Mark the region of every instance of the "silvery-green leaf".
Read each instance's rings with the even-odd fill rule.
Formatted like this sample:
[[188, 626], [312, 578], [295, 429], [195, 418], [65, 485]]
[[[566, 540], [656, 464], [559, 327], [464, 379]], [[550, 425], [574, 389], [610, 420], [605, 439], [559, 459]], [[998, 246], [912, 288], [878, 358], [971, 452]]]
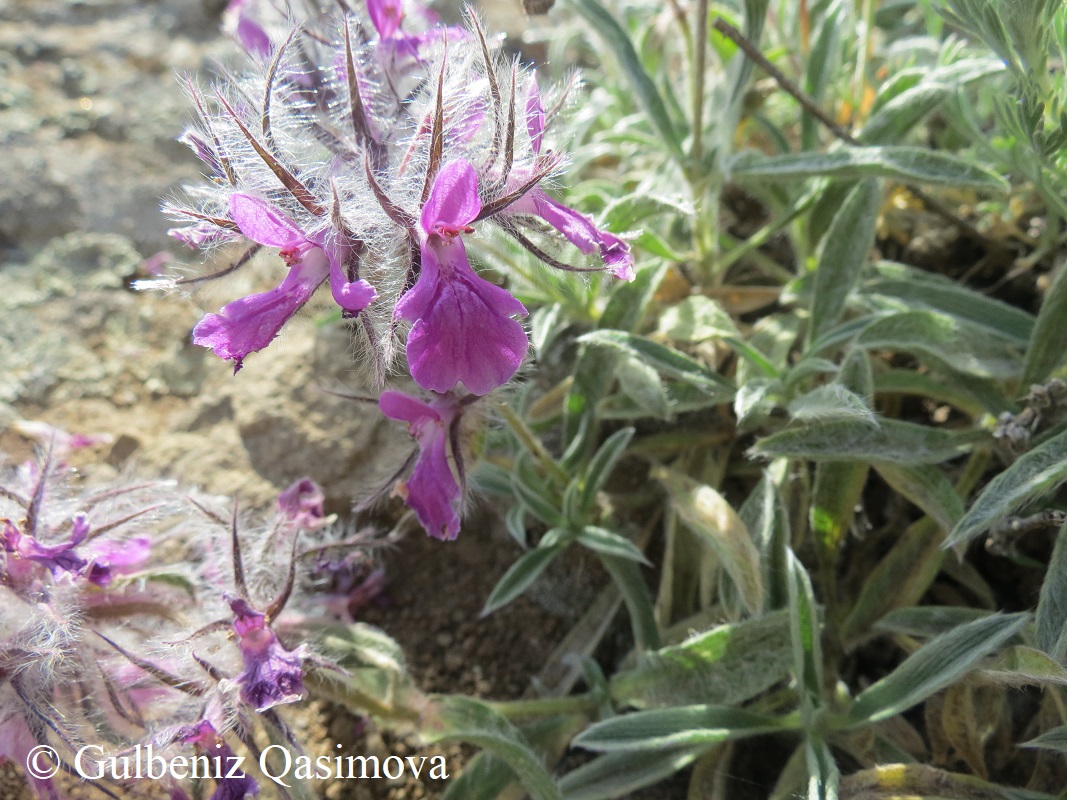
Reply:
[[714, 338], [731, 337], [739, 336], [737, 329], [728, 313], [717, 302], [701, 295], [695, 295], [686, 298], [678, 303], [667, 308], [660, 317], [658, 333], [674, 341], [688, 343], [695, 343]]
[[882, 190], [878, 181], [868, 180], [858, 184], [848, 195], [834, 217], [824, 242], [815, 276], [808, 341], [812, 342], [836, 323], [844, 310], [847, 298], [856, 282], [862, 268], [867, 261], [874, 243], [876, 225], [882, 198]]
[[790, 550], [788, 554], [790, 572], [789, 603], [790, 637], [794, 661], [794, 670], [801, 695], [801, 707], [806, 721], [810, 721], [815, 709], [821, 705], [821, 696], [823, 689], [823, 663], [821, 647], [821, 627], [816, 608], [811, 581], [804, 567]]
[[1067, 753], [1067, 725], [1050, 729], [1037, 737], [1017, 746], [1027, 748], [1044, 749]]
[[570, 4], [605, 41], [612, 51], [630, 82], [639, 103], [665, 144], [678, 157], [682, 156], [681, 139], [677, 129], [667, 110], [663, 99], [654, 82], [642, 64], [629, 35], [610, 12], [597, 0], [570, 0]]
[[648, 566], [652, 566], [640, 549], [630, 541], [616, 533], [594, 526], [585, 526], [575, 539], [578, 543], [598, 553], [615, 556], [637, 562]]
[[835, 382], [814, 389], [793, 399], [787, 407], [791, 417], [798, 422], [817, 422], [823, 420], [851, 420], [877, 427], [878, 423], [874, 414], [863, 399], [840, 383]]
[[563, 776], [559, 784], [565, 800], [616, 800], [644, 787], [654, 784], [691, 764], [707, 747], [702, 745], [698, 747], [661, 749], [655, 751], [612, 753], [600, 756]]
[[734, 388], [726, 379], [709, 369], [698, 361], [679, 351], [645, 337], [616, 330], [598, 330], [580, 337], [579, 341], [588, 346], [602, 347], [634, 357], [651, 366], [664, 375], [690, 383], [712, 395], [733, 394]]
[[543, 358], [547, 348], [566, 324], [560, 320], [564, 307], [559, 303], [554, 303], [537, 309], [530, 315], [531, 343], [539, 359]]
[[782, 680], [792, 667], [792, 651], [788, 635], [789, 619], [784, 610], [694, 634], [681, 643], [644, 654], [634, 667], [617, 673], [610, 681], [612, 698], [618, 703], [642, 708], [692, 704], [701, 702], [725, 705], [736, 705], [757, 695]]
[[964, 512], [964, 502], [942, 470], [932, 465], [905, 465], [876, 461], [873, 466], [892, 488], [912, 502], [935, 520], [946, 531], [951, 530], [958, 523]]
[[992, 527], [998, 521], [1014, 513], [1027, 503], [1051, 492], [1067, 479], [1067, 431], [1050, 439], [1022, 456], [986, 485], [973, 504], [954, 529], [946, 546], [953, 546], [970, 540]]
[[540, 757], [531, 749], [520, 731], [501, 715], [483, 703], [466, 697], [450, 696], [436, 699], [432, 708], [423, 713], [420, 735], [429, 742], [457, 741], [476, 745], [507, 763], [534, 800], [561, 800], [562, 795], [558, 786], [546, 769]]
[[495, 586], [488, 599], [482, 612], [483, 617], [505, 605], [521, 594], [534, 583], [555, 557], [564, 549], [566, 545], [558, 545], [550, 547], [538, 547], [523, 554], [508, 570]]
[[809, 774], [808, 787], [808, 800], [838, 800], [841, 777], [839, 769], [829, 747], [821, 737], [814, 736], [807, 738], [805, 751]]
[[898, 141], [927, 115], [943, 103], [948, 96], [956, 90], [948, 84], [925, 81], [920, 84], [901, 93], [886, 103], [867, 120], [858, 138], [862, 143], [870, 145], [887, 144]]
[[697, 534], [717, 555], [727, 573], [740, 591], [741, 598], [747, 610], [754, 615], [763, 609], [763, 586], [758, 553], [741, 519], [723, 497], [717, 491], [680, 473], [658, 465], [650, 473], [651, 477], [663, 483], [669, 494], [672, 507], [692, 531]]
[[613, 717], [592, 725], [575, 738], [574, 745], [587, 749], [602, 752], [627, 751], [646, 751], [652, 749], [708, 745], [724, 741], [787, 729], [790, 725], [781, 719], [726, 706], [696, 705], [634, 712]]
[[634, 435], [634, 428], [628, 427], [617, 431], [605, 440], [589, 463], [584, 475], [582, 505], [586, 509], [591, 508], [598, 492], [602, 489], [606, 481], [625, 452]]
[[903, 302], [905, 309], [925, 309], [938, 311], [988, 329], [1017, 344], [1024, 345], [1029, 341], [1035, 322], [1034, 317], [1021, 309], [960, 284], [941, 275], [895, 262], [881, 261], [874, 266], [872, 277], [862, 283], [860, 292], [895, 298]]
[[669, 398], [665, 384], [656, 369], [633, 356], [620, 358], [616, 366], [616, 377], [618, 378], [620, 391], [648, 416], [667, 421], [671, 421], [672, 411]]
[[1059, 530], [1042, 586], [1036, 612], [1036, 635], [1038, 647], [1050, 656], [1060, 659], [1067, 659], [1067, 525]]
[[933, 639], [909, 657], [890, 674], [864, 690], [856, 699], [847, 716], [854, 724], [876, 722], [903, 712], [955, 681], [976, 666], [980, 659], [998, 649], [1021, 630], [1029, 620], [1028, 613], [991, 616], [965, 624]]
[[910, 606], [896, 609], [888, 613], [873, 625], [877, 630], [892, 633], [899, 633], [918, 638], [932, 638], [969, 622], [989, 616], [991, 612], [986, 610], [967, 607], [943, 606]]
[[[672, 380], [663, 382], [670, 410], [675, 414], [679, 414], [703, 409], [729, 402], [732, 397], [725, 395], [712, 397], [705, 392], [687, 383]], [[604, 399], [597, 408], [600, 420], [636, 420], [648, 416], [648, 411], [624, 393], [616, 393]]]
[[659, 630], [656, 623], [652, 598], [648, 588], [635, 561], [600, 551], [599, 556], [602, 563], [621, 593], [629, 615], [635, 642], [637, 649], [647, 651], [657, 649], [660, 644]]
[[730, 166], [731, 177], [735, 179], [783, 181], [804, 180], [817, 177], [848, 178], [888, 178], [899, 181], [987, 190], [1002, 193], [1007, 189], [1007, 184], [999, 175], [966, 159], [922, 148], [905, 146], [872, 146], [868, 147], [845, 147], [827, 152], [808, 152], [779, 156], [762, 156], [751, 153], [743, 153], [735, 156]]
[[1020, 354], [1006, 340], [998, 338], [990, 332], [959, 318], [931, 311], [910, 311], [883, 317], [864, 329], [856, 338], [856, 345], [867, 349], [888, 350], [913, 354], [922, 359], [932, 360], [936, 365], [981, 377], [1003, 379], [1017, 378], [1021, 367]]
[[1002, 685], [1017, 687], [1029, 685], [1047, 686], [1067, 686], [1067, 669], [1056, 659], [1038, 650], [1020, 645], [1006, 648], [982, 669], [982, 677]]
[[1063, 324], [1067, 316], [1067, 267], [1061, 264], [1050, 289], [1044, 298], [1027, 348], [1022, 381], [1023, 386], [1041, 382], [1048, 378], [1054, 369], [1062, 363], [1067, 353], [1067, 327]]
[[970, 432], [957, 433], [941, 429], [889, 419], [879, 418], [877, 426], [854, 420], [831, 420], [802, 425], [794, 425], [760, 440], [750, 451], [751, 455], [770, 458], [779, 457], [803, 458], [816, 461], [829, 460], [855, 460], [870, 461], [879, 460], [902, 464], [939, 463], [956, 457], [968, 451], [980, 437]]
[[790, 521], [778, 491], [776, 473], [780, 473], [787, 464], [784, 460], [771, 465], [737, 512], [749, 531], [759, 552], [767, 598], [766, 603], [767, 611], [787, 606], [789, 573], [787, 558], [787, 547], [790, 540]]

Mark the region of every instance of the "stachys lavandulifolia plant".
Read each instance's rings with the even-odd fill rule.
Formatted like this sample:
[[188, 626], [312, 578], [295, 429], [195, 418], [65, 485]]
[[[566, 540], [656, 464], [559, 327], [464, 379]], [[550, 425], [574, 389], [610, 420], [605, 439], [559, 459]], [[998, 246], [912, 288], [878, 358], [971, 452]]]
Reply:
[[[428, 393], [425, 405], [437, 414], [457, 397], [481, 398], [512, 380], [526, 359], [530, 341], [522, 321], [528, 309], [505, 288], [481, 275], [468, 257], [466, 242], [490, 225], [510, 236], [550, 268], [571, 271], [606, 271], [623, 280], [633, 279], [633, 259], [628, 243], [551, 197], [544, 184], [560, 172], [565, 155], [546, 146], [546, 135], [559, 101], [546, 112], [536, 74], [503, 57], [473, 15], [465, 28], [444, 27], [417, 4], [380, 0], [343, 5], [346, 11], [307, 9], [307, 19], [286, 29], [268, 4], [247, 0], [230, 4], [229, 27], [256, 62], [247, 74], [205, 90], [188, 82], [201, 118], [183, 137], [208, 167], [209, 184], [188, 189], [187, 196], [164, 209], [183, 225], [171, 231], [177, 239], [200, 249], [243, 240], [249, 248], [225, 274], [244, 266], [260, 248], [275, 251], [279, 281], [272, 289], [233, 300], [195, 325], [192, 339], [240, 369], [249, 355], [267, 347], [290, 319], [328, 283], [330, 299], [353, 324], [379, 385], [403, 363], [414, 382]], [[431, 535], [451, 539], [458, 533], [464, 478], [452, 436], [430, 435], [431, 428], [456, 420], [393, 416], [386, 398], [382, 411], [409, 424], [421, 450], [411, 478], [397, 489]]]

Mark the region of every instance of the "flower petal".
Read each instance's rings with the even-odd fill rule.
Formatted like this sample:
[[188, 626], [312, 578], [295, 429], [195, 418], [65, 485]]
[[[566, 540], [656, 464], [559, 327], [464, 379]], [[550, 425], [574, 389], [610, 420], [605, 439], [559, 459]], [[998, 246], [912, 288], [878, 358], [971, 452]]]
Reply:
[[314, 248], [298, 263], [292, 266], [283, 282], [272, 290], [238, 299], [224, 306], [218, 314], [209, 314], [193, 329], [193, 342], [198, 345], [209, 347], [221, 358], [234, 361], [235, 373], [241, 368], [243, 359], [249, 354], [267, 347], [283, 326], [310, 298], [316, 289], [327, 277], [329, 270], [325, 255], [320, 248]]
[[339, 266], [335, 263], [330, 266], [330, 285], [333, 298], [346, 313], [353, 316], [361, 311], [378, 298], [378, 294], [374, 287], [365, 280], [361, 279], [351, 282], [346, 280]]
[[478, 193], [478, 177], [474, 167], [464, 159], [456, 159], [443, 166], [438, 172], [427, 200], [422, 210], [421, 221], [422, 228], [427, 236], [437, 232], [438, 226], [461, 227], [470, 224], [480, 212], [482, 207]]
[[228, 202], [230, 216], [246, 237], [261, 245], [284, 248], [292, 248], [308, 243], [308, 237], [292, 220], [274, 210], [268, 202], [252, 195], [240, 193], [231, 194]]
[[426, 437], [427, 441], [420, 441], [420, 455], [407, 485], [406, 503], [416, 514], [420, 522], [429, 535], [442, 540], [454, 540], [460, 531], [460, 518], [458, 509], [462, 494], [461, 488], [453, 475], [448, 463], [447, 444], [447, 432], [443, 426], [435, 426], [433, 434]]
[[534, 73], [531, 80], [526, 103], [526, 120], [527, 128], [531, 141], [533, 151], [536, 155], [540, 153], [545, 127], [545, 115], [538, 83]]
[[[386, 417], [400, 421], [408, 422], [410, 426], [414, 426], [426, 419], [431, 419], [437, 421], [441, 419], [437, 412], [428, 404], [403, 392], [393, 391], [384, 391], [379, 398], [379, 408]], [[411, 433], [415, 435], [415, 429]]]
[[460, 382], [473, 394], [482, 395], [507, 382], [521, 365], [528, 348], [528, 340], [522, 325], [509, 315], [527, 316], [526, 308], [505, 290], [479, 277], [470, 266], [461, 241], [443, 242], [424, 244], [422, 251], [422, 272], [417, 283], [397, 307], [397, 315], [414, 323], [406, 341], [410, 374], [421, 387], [440, 393], [448, 392]]
[[381, 40], [386, 40], [392, 38], [399, 28], [403, 17], [401, 0], [367, 0], [367, 8], [368, 12]]

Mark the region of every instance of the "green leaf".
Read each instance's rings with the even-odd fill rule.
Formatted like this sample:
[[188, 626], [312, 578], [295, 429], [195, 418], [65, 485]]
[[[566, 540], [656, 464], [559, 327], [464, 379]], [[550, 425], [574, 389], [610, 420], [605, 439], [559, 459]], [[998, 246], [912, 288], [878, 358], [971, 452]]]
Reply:
[[836, 564], [839, 552], [852, 525], [856, 507], [859, 503], [868, 478], [869, 468], [867, 462], [857, 461], [845, 462], [829, 461], [820, 463], [816, 466], [815, 479], [810, 512], [810, 522], [813, 534], [820, 547], [820, 556], [829, 565]]
[[944, 537], [942, 530], [932, 518], [924, 517], [906, 528], [886, 555], [864, 581], [858, 597], [843, 624], [840, 635], [847, 648], [851, 648], [871, 635], [871, 629], [875, 622], [895, 608], [913, 605], [918, 602], [933, 582], [943, 563], [945, 552], [941, 547]]
[[875, 375], [875, 394], [897, 394], [927, 397], [941, 403], [947, 403], [973, 417], [979, 417], [985, 410], [981, 400], [960, 387], [951, 385], [947, 382], [925, 373], [919, 373], [912, 369], [890, 369]]
[[807, 571], [790, 550], [788, 554], [790, 568], [789, 603], [790, 637], [792, 647], [795, 673], [801, 692], [801, 706], [806, 722], [810, 722], [815, 709], [821, 705], [821, 696], [823, 689], [823, 663], [821, 651], [821, 627], [815, 605], [813, 589]]
[[507, 763], [518, 777], [526, 791], [536, 800], [562, 800], [561, 791], [544, 766], [540, 757], [531, 750], [521, 732], [501, 715], [481, 702], [465, 697], [449, 696], [436, 699], [432, 707], [424, 716], [425, 721], [420, 728], [421, 735], [430, 743], [456, 741], [474, 744]]
[[971, 507], [953, 530], [945, 546], [953, 546], [970, 540], [990, 528], [998, 521], [1014, 513], [1030, 501], [1050, 493], [1067, 479], [1067, 431], [1050, 439], [1021, 457], [986, 485]]
[[1038, 650], [1020, 645], [1015, 645], [1005, 649], [987, 666], [982, 670], [982, 677], [1002, 685], [1017, 687], [1028, 685], [1049, 686], [1067, 686], [1067, 669], [1056, 659]]
[[597, 0], [569, 0], [574, 8], [586, 21], [592, 30], [604, 38], [629, 80], [639, 103], [664, 141], [675, 156], [682, 158], [681, 139], [658, 90], [642, 64], [628, 33], [616, 20], [614, 16]]
[[960, 433], [889, 419], [879, 419], [877, 427], [857, 420], [831, 420], [791, 427], [760, 440], [750, 451], [751, 455], [769, 458], [778, 457], [802, 458], [816, 461], [831, 460], [884, 461], [901, 464], [939, 463], [956, 457], [966, 452], [979, 437], [971, 432]]
[[865, 145], [889, 144], [898, 141], [928, 114], [940, 106], [955, 90], [953, 86], [926, 81], [901, 93], [886, 103], [867, 120], [858, 138]]
[[516, 776], [506, 762], [486, 752], [481, 752], [468, 762], [459, 776], [450, 780], [441, 800], [497, 800], [506, 787], [514, 782]]
[[826, 237], [815, 275], [815, 285], [812, 297], [811, 318], [808, 339], [812, 343], [839, 319], [862, 268], [868, 259], [875, 240], [876, 225], [882, 198], [882, 190], [878, 181], [868, 180], [860, 183], [850, 192], [834, 217]]
[[791, 417], [798, 422], [807, 423], [829, 420], [851, 420], [877, 426], [878, 422], [865, 400], [840, 383], [835, 382], [818, 387], [793, 399], [788, 405], [788, 410]]
[[599, 757], [563, 776], [559, 784], [564, 794], [564, 800], [616, 800], [637, 790], [656, 783], [691, 764], [707, 747], [698, 747], [665, 749], [648, 752], [633, 752], [613, 753]]
[[1067, 327], [1063, 324], [1067, 316], [1067, 267], [1061, 265], [1050, 289], [1042, 303], [1026, 353], [1023, 371], [1022, 385], [1026, 387], [1034, 383], [1039, 383], [1048, 378], [1054, 369], [1062, 363], [1067, 352]]
[[1067, 753], [1067, 725], [1050, 729], [1037, 737], [1019, 745], [1019, 747], [1037, 749], [1044, 749]]
[[[664, 385], [670, 411], [673, 415], [704, 409], [729, 402], [730, 395], [711, 396], [690, 384], [677, 381], [666, 381]], [[635, 420], [648, 417], [649, 411], [626, 394], [618, 393], [605, 398], [598, 407], [598, 413], [601, 420]]]
[[882, 261], [874, 265], [874, 276], [862, 283], [861, 290], [864, 294], [879, 295], [901, 301], [898, 310], [928, 309], [941, 312], [985, 328], [1018, 345], [1024, 345], [1030, 340], [1035, 321], [1032, 315], [1016, 307], [971, 289], [941, 275], [894, 262]]
[[640, 650], [653, 650], [659, 647], [660, 641], [659, 631], [656, 623], [651, 595], [636, 563], [632, 560], [600, 552], [599, 557], [622, 595], [628, 611], [636, 645]]
[[890, 633], [898, 633], [919, 638], [932, 638], [964, 624], [989, 616], [991, 612], [981, 609], [966, 607], [942, 606], [911, 606], [893, 610], [873, 625], [877, 630]]
[[405, 668], [405, 660], [402, 647], [391, 637], [383, 631], [365, 623], [357, 622], [351, 625], [333, 625], [323, 628], [318, 641], [326, 650], [337, 654], [342, 664], [347, 666], [356, 665], [371, 666], [396, 672], [403, 672]]
[[482, 617], [489, 614], [510, 602], [531, 586], [557, 555], [565, 548], [565, 544], [549, 547], [540, 547], [524, 553], [508, 570], [495, 586], [488, 599], [482, 612]]
[[704, 745], [786, 729], [791, 727], [781, 719], [724, 706], [706, 705], [640, 711], [610, 718], [592, 725], [575, 738], [574, 745], [600, 752], [631, 751]]
[[598, 553], [631, 560], [648, 566], [652, 566], [640, 549], [629, 540], [613, 532], [594, 526], [585, 526], [575, 540], [580, 544]]
[[1018, 377], [1020, 366], [1020, 355], [1007, 341], [997, 338], [988, 331], [961, 319], [931, 311], [910, 311], [883, 317], [864, 329], [855, 340], [856, 345], [873, 350], [888, 350], [913, 354], [938, 366], [986, 378], [1009, 379]]
[[725, 394], [733, 395], [733, 387], [728, 381], [699, 362], [679, 351], [642, 336], [615, 330], [598, 330], [580, 337], [578, 341], [584, 344], [610, 349], [635, 357], [667, 376], [687, 382], [713, 396]]
[[839, 785], [841, 780], [840, 772], [831, 750], [824, 740], [818, 736], [812, 736], [806, 740], [805, 753], [809, 771], [808, 794], [808, 800], [838, 800]]
[[623, 428], [608, 436], [590, 461], [584, 479], [582, 489], [582, 508], [591, 509], [596, 501], [596, 493], [600, 492], [634, 437], [634, 428]]
[[658, 333], [676, 342], [697, 343], [715, 338], [736, 337], [740, 335], [730, 316], [718, 303], [701, 295], [695, 295], [686, 298], [665, 310], [659, 318]]
[[805, 180], [818, 177], [845, 178], [887, 178], [905, 182], [978, 189], [1004, 193], [1008, 187], [1006, 182], [997, 174], [968, 160], [928, 149], [904, 146], [873, 146], [869, 147], [845, 147], [828, 152], [808, 152], [779, 156], [762, 156], [750, 153], [736, 155], [730, 167], [731, 178], [772, 181]]
[[787, 558], [787, 547], [790, 540], [790, 522], [773, 475], [786, 462], [782, 461], [765, 470], [763, 476], [738, 511], [759, 552], [767, 598], [765, 606], [768, 611], [786, 607], [788, 603], [788, 587], [789, 573]]
[[598, 323], [598, 328], [632, 331], [638, 327], [663, 278], [667, 272], [667, 265], [646, 266], [637, 270], [634, 280], [630, 282], [618, 282], [613, 287], [606, 307]]
[[965, 624], [935, 638], [909, 657], [889, 675], [869, 687], [858, 696], [847, 716], [854, 724], [876, 722], [903, 712], [950, 684], [974, 668], [980, 659], [996, 650], [1020, 631], [1028, 622], [1029, 614], [993, 615]]
[[528, 457], [523, 456], [511, 476], [512, 490], [515, 497], [519, 500], [523, 507], [547, 525], [558, 527], [565, 527], [566, 521], [557, 506], [557, 501], [548, 488], [533, 471]]
[[1054, 658], [1067, 659], [1067, 526], [1062, 526], [1058, 533], [1041, 590], [1036, 612], [1036, 636], [1038, 648]]
[[763, 606], [764, 593], [758, 553], [742, 520], [722, 496], [713, 489], [671, 469], [657, 465], [650, 473], [651, 477], [663, 483], [670, 497], [671, 505], [688, 527], [710, 546], [720, 560], [724, 569], [739, 590], [744, 607], [752, 614], [761, 613]]
[[642, 708], [709, 703], [720, 705], [736, 705], [760, 694], [786, 677], [792, 665], [792, 651], [788, 637], [789, 619], [783, 610], [733, 624], [718, 626], [709, 631], [692, 635], [683, 642], [643, 655], [635, 667], [618, 673], [611, 679], [611, 696], [618, 703]]
[[670, 421], [672, 417], [670, 401], [665, 384], [656, 369], [635, 357], [624, 357], [617, 362], [616, 370], [620, 391], [649, 417]]
[[942, 470], [932, 465], [905, 465], [874, 461], [873, 466], [887, 483], [896, 491], [908, 499], [932, 518], [946, 531], [952, 530], [962, 517], [964, 512], [964, 502]]

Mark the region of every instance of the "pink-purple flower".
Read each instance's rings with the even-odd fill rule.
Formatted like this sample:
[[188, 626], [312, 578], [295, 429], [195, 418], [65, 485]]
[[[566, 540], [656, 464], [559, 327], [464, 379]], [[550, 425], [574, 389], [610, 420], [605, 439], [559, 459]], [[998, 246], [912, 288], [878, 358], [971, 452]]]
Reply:
[[[428, 403], [401, 392], [387, 391], [381, 394], [378, 406], [388, 418], [408, 423], [409, 432], [418, 444], [419, 452], [413, 471], [406, 483], [398, 484], [398, 489], [405, 502], [416, 514], [420, 523], [430, 536], [443, 540], [451, 540], [457, 538], [460, 528], [460, 509], [464, 489], [453, 471], [449, 457], [452, 442], [458, 438], [453, 432], [460, 421], [462, 406], [455, 396], [449, 394], [436, 397]], [[462, 475], [462, 454], [453, 451], [457, 471]]]
[[306, 656], [306, 647], [302, 645], [292, 652], [285, 649], [268, 623], [265, 614], [254, 609], [242, 598], [232, 598], [229, 602], [235, 617], [234, 626], [245, 667], [235, 680], [240, 689], [240, 698], [261, 713], [277, 705], [301, 701], [305, 695], [303, 684], [303, 666]]
[[281, 284], [269, 291], [244, 297], [227, 304], [216, 314], [209, 314], [193, 329], [193, 343], [209, 347], [220, 357], [234, 362], [234, 372], [238, 371], [247, 355], [268, 346], [284, 325], [308, 301], [319, 286], [329, 278], [333, 298], [347, 315], [355, 316], [378, 297], [375, 289], [363, 279], [349, 280], [344, 270], [351, 247], [338, 242], [329, 242], [323, 233], [309, 234], [286, 216], [273, 209], [267, 201], [249, 194], [233, 193], [229, 199], [230, 216], [245, 236], [258, 244], [280, 248], [280, 254], [290, 270]]
[[470, 265], [461, 236], [474, 231], [471, 225], [481, 211], [477, 173], [469, 161], [458, 159], [440, 168], [422, 211], [420, 237], [421, 271], [415, 284], [397, 303], [395, 316], [413, 323], [406, 345], [410, 374], [421, 387], [441, 394], [450, 391], [461, 382], [472, 394], [483, 395], [508, 381], [520, 367], [529, 345], [523, 326], [511, 317], [527, 315], [527, 310], [513, 295], [478, 276]]
[[[527, 214], [539, 217], [561, 233], [584, 254], [598, 253], [610, 272], [619, 279], [630, 281], [634, 279], [634, 259], [629, 247], [622, 239], [608, 232], [599, 230], [589, 218], [551, 198], [540, 186], [535, 186], [506, 208], [504, 213], [514, 213]], [[533, 153], [540, 154], [545, 127], [545, 114], [538, 85], [535, 78], [531, 81], [526, 104], [526, 120]]]

